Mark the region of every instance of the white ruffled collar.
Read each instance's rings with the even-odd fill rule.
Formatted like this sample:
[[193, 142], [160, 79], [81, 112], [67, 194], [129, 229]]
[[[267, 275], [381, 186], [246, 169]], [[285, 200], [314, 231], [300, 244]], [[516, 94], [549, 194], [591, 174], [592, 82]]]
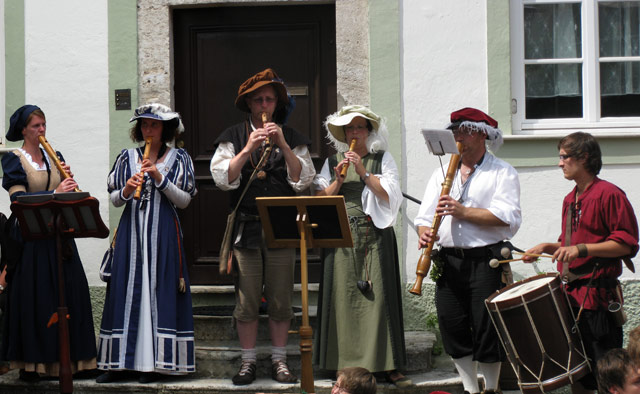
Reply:
[[[45, 164], [41, 167], [38, 163], [34, 161], [31, 155], [22, 148], [18, 148], [18, 149], [31, 165], [33, 168], [39, 171], [43, 171], [47, 170], [47, 165]], [[43, 154], [45, 159], [49, 165], [50, 168], [50, 160], [46, 152], [45, 152], [41, 150]]]

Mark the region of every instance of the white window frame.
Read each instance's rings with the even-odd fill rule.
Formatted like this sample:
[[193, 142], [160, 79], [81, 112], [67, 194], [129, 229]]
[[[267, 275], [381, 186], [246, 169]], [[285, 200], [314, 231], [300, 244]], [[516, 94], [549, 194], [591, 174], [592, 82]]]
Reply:
[[[511, 105], [513, 134], [528, 135], [537, 135], [562, 134], [578, 130], [588, 131], [593, 134], [604, 134], [608, 135], [623, 134], [640, 134], [640, 117], [610, 117], [602, 118], [600, 110], [600, 87], [599, 62], [616, 61], [640, 61], [640, 56], [630, 57], [611, 57], [599, 59], [599, 40], [596, 22], [599, 2], [612, 2], [613, 0], [510, 0], [510, 27], [511, 71], [511, 82], [512, 100]], [[525, 119], [525, 64], [542, 64], [577, 63], [575, 59], [554, 59], [550, 61], [546, 59], [524, 59], [524, 4], [557, 4], [560, 3], [578, 3], [582, 4], [581, 11], [582, 57], [576, 59], [582, 64], [583, 110], [583, 118], [535, 119]], [[635, 1], [639, 0], [614, 0], [620, 2]]]

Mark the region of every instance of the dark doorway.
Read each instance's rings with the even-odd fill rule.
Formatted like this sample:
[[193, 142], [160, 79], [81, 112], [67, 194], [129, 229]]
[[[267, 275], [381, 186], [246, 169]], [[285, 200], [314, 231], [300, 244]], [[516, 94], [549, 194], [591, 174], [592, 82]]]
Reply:
[[[245, 6], [173, 9], [175, 86], [176, 108], [182, 115], [185, 126], [184, 147], [193, 158], [199, 194], [187, 209], [180, 213], [184, 231], [185, 246], [191, 282], [195, 284], [232, 284], [232, 277], [218, 274], [218, 253], [229, 210], [228, 193], [218, 190], [211, 179], [209, 164], [214, 151], [213, 142], [224, 129], [244, 120], [244, 114], [234, 107], [237, 90], [241, 83], [255, 73], [269, 67], [273, 68], [284, 81], [296, 101], [296, 107], [287, 124], [312, 139], [311, 153], [318, 171], [328, 153], [322, 123], [326, 116], [336, 110], [335, 5], [323, 5]], [[309, 250], [309, 273], [311, 282], [319, 281], [320, 269], [318, 252]]]

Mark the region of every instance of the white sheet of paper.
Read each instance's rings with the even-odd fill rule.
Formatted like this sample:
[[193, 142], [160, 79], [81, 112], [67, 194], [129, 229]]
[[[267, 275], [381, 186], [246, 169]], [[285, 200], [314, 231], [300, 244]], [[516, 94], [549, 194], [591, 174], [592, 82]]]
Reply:
[[435, 155], [454, 154], [459, 154], [457, 147], [452, 131], [447, 129], [421, 129], [425, 142], [430, 152]]

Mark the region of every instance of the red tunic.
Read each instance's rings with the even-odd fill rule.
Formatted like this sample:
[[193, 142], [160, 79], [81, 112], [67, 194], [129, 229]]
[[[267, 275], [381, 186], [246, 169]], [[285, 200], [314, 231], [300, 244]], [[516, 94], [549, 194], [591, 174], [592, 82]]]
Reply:
[[[593, 182], [579, 197], [574, 207], [573, 221], [571, 237], [571, 245], [597, 243], [610, 240], [631, 246], [630, 257], [634, 257], [638, 250], [638, 224], [632, 207], [625, 194], [621, 189], [609, 182], [595, 177]], [[612, 290], [580, 287], [566, 289], [574, 306], [581, 306], [587, 290], [589, 293], [584, 303], [585, 309], [595, 310], [602, 306], [606, 308], [613, 295]], [[574, 269], [589, 263], [593, 259], [600, 259], [600, 265], [594, 274], [594, 278], [618, 278], [622, 272], [622, 262], [620, 258], [598, 258], [590, 256], [583, 258], [578, 258], [570, 263], [569, 268]], [[575, 187], [565, 198], [563, 202], [562, 219], [562, 232], [559, 240], [562, 246], [565, 241], [565, 228], [567, 209], [575, 200]], [[562, 272], [562, 263], [557, 263], [558, 272]], [[592, 274], [588, 274], [581, 279], [589, 279]]]

